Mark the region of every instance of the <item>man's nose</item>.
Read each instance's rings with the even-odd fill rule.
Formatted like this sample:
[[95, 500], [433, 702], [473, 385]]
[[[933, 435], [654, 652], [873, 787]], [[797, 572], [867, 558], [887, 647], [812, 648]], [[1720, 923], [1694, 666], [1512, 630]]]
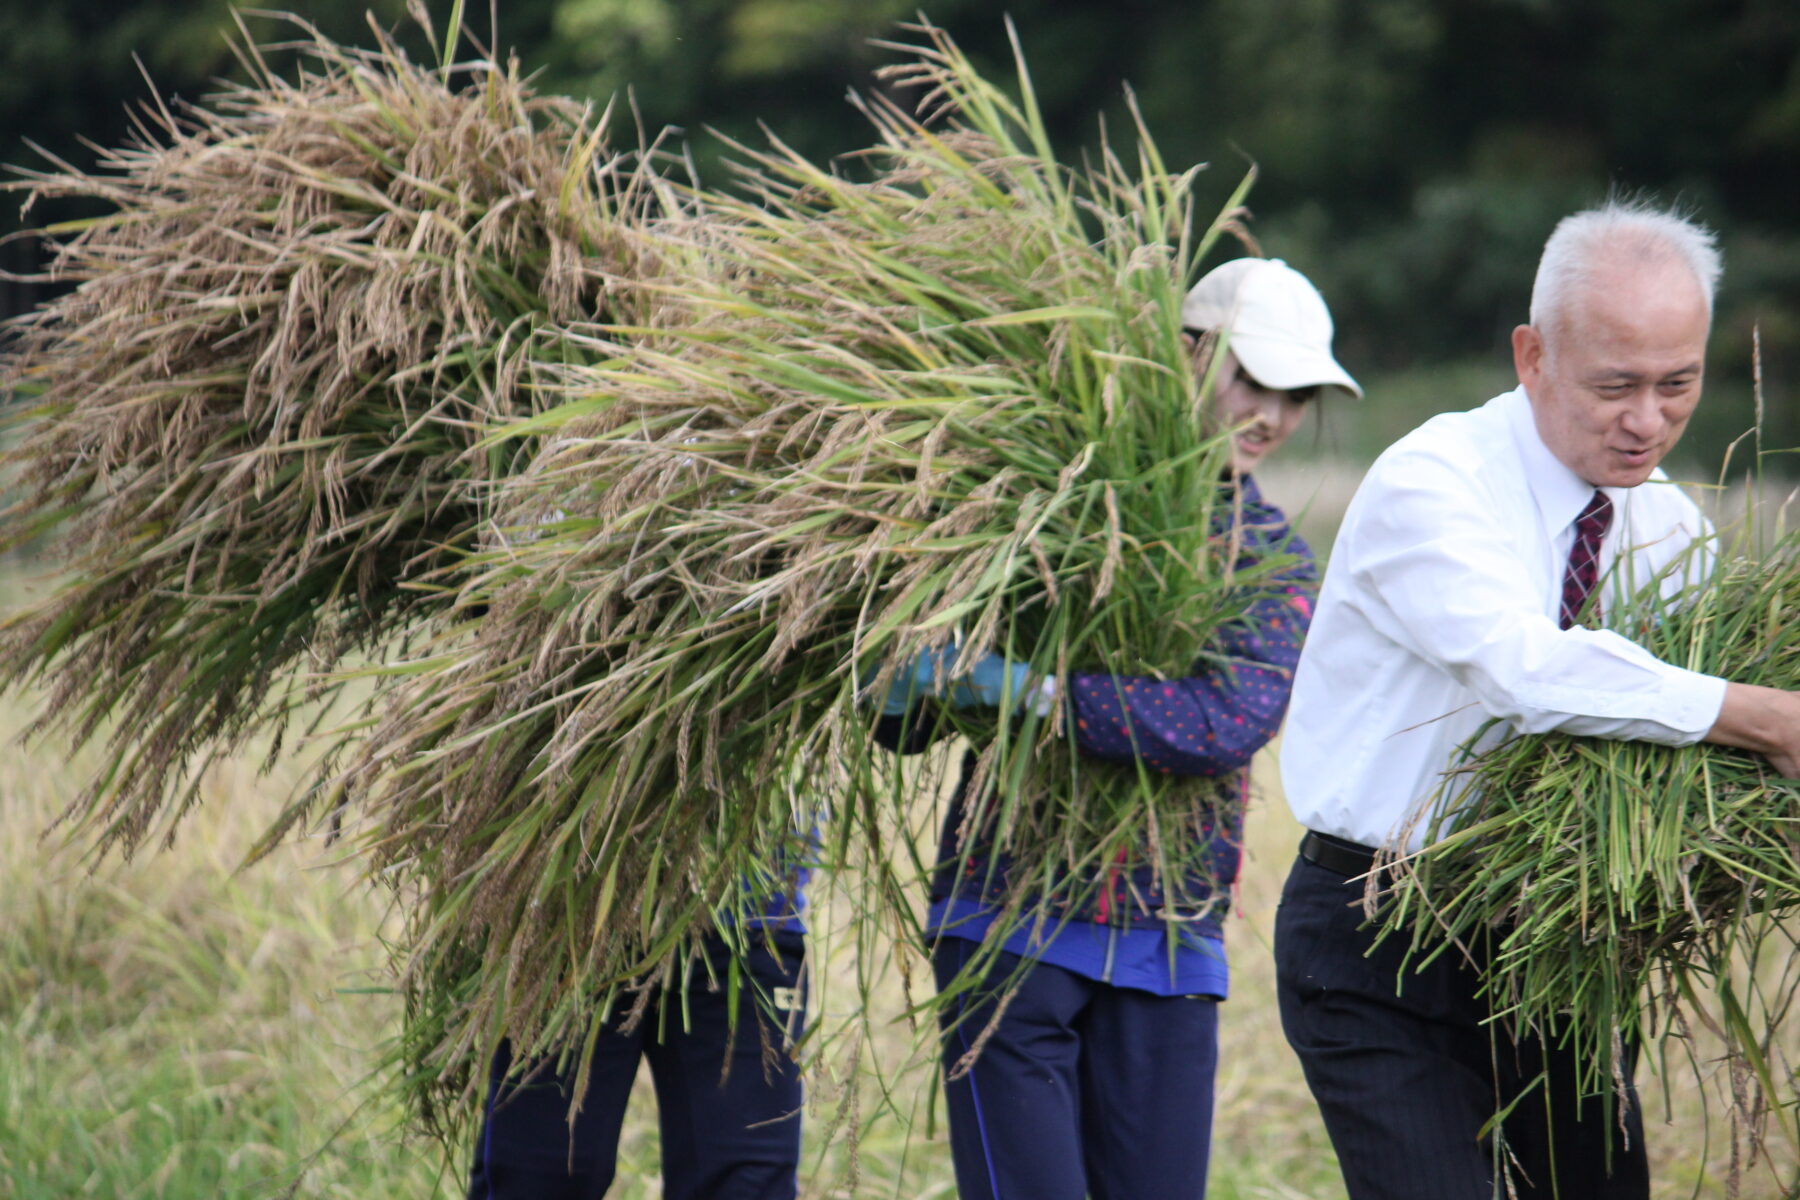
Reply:
[[1633, 437], [1648, 441], [1656, 440], [1666, 427], [1667, 422], [1653, 389], [1645, 388], [1630, 398], [1621, 418], [1621, 428]]

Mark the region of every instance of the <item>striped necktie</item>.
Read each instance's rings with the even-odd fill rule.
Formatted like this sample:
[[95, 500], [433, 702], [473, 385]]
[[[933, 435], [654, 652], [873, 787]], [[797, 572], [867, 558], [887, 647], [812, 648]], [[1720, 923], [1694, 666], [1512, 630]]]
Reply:
[[1603, 492], [1597, 490], [1575, 521], [1575, 535], [1562, 583], [1559, 627], [1567, 629], [1574, 625], [1596, 583], [1600, 544], [1611, 523], [1613, 504]]

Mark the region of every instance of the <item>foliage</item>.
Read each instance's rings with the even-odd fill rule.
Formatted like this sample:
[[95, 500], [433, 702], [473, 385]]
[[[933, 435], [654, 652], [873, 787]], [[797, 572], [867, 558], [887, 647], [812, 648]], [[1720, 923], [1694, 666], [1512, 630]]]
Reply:
[[[1523, 318], [1536, 252], [1557, 217], [1622, 185], [1690, 204], [1723, 234], [1728, 268], [1719, 321], [1718, 375], [1743, 393], [1753, 324], [1792, 326], [1800, 304], [1792, 279], [1763, 268], [1771, 251], [1790, 259], [1800, 241], [1787, 200], [1800, 186], [1800, 76], [1791, 69], [1800, 16], [1783, 0], [1683, 0], [1649, 7], [1631, 0], [1536, 3], [1508, 0], [1221, 0], [1201, 5], [1131, 0], [1105, 7], [1063, 0], [1019, 0], [1007, 9], [1035, 54], [1039, 98], [1052, 139], [1069, 154], [1096, 145], [1095, 109], [1123, 118], [1118, 85], [1129, 80], [1169, 162], [1259, 165], [1258, 236], [1320, 284], [1337, 315], [1346, 361], [1369, 372], [1482, 355], [1505, 359], [1507, 332]], [[862, 132], [837, 100], [847, 88], [864, 87], [880, 56], [860, 41], [911, 7], [805, 0], [806, 22], [780, 26], [751, 16], [791, 7], [768, 0], [531, 0], [508, 10], [506, 36], [549, 67], [547, 86], [601, 96], [629, 83], [652, 125], [713, 126], [746, 140], [760, 121], [812, 158], [857, 149]], [[981, 70], [998, 68], [1009, 52], [991, 4], [944, 0], [923, 10], [952, 33]], [[670, 36], [653, 46], [564, 20], [566, 12], [651, 11]], [[1706, 462], [1750, 422], [1744, 405], [1727, 417], [1701, 417]], [[1792, 376], [1795, 360], [1764, 332], [1772, 377]], [[1784, 444], [1800, 441], [1800, 424], [1776, 413], [1770, 437]], [[712, 152], [700, 146], [703, 174], [711, 175]]]
[[[1769, 335], [1800, 320], [1799, 273], [1777, 269], [1800, 251], [1789, 198], [1800, 185], [1800, 74], [1792, 70], [1800, 16], [1786, 0], [1574, 0], [1556, 4], [1516, 0], [1221, 0], [1199, 5], [1133, 0], [1102, 6], [1065, 0], [1017, 0], [1007, 9], [1035, 53], [1040, 104], [1053, 141], [1071, 155], [1096, 144], [1095, 110], [1123, 116], [1118, 84], [1129, 79], [1171, 163], [1259, 164], [1258, 229], [1269, 246], [1318, 281], [1337, 313], [1345, 359], [1360, 372], [1505, 353], [1505, 333], [1523, 316], [1534, 256], [1555, 217], [1619, 184], [1690, 203], [1724, 235], [1728, 263], [1716, 360], [1736, 392], [1747, 392], [1750, 328], [1761, 322], [1772, 378], [1793, 376], [1792, 339]], [[869, 90], [882, 53], [867, 43], [920, 6], [882, 0], [507, 0], [491, 39], [538, 70], [543, 91], [606, 98], [629, 88], [649, 127], [718, 128], [741, 141], [754, 138], [759, 121], [814, 160], [860, 147], [861, 121], [840, 102], [847, 89]], [[143, 89], [129, 53], [139, 53], [160, 89], [190, 96], [232, 67], [216, 35], [227, 0], [192, 6], [161, 0], [112, 0], [100, 10], [50, 7], [1, 18], [0, 162], [31, 163], [24, 136], [80, 162], [76, 134], [110, 146], [123, 134], [122, 111]], [[923, 8], [986, 72], [1002, 67], [1010, 51], [992, 4], [943, 0]], [[385, 23], [400, 15], [396, 0], [310, 0], [292, 6], [338, 40], [363, 37], [360, 9], [371, 6]], [[1743, 408], [1727, 417], [1701, 417], [1706, 462], [1749, 423]], [[1780, 444], [1800, 443], [1800, 420], [1776, 412], [1769, 433]], [[715, 174], [717, 148], [696, 139], [703, 178]], [[485, 5], [467, 6], [473, 24], [485, 22]], [[448, 0], [431, 0], [440, 24]]]

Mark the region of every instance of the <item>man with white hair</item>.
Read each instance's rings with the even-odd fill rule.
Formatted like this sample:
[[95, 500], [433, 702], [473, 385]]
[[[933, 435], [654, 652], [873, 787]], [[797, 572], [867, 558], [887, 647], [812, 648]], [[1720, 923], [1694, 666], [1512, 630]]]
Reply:
[[[1649, 578], [1707, 530], [1699, 509], [1658, 470], [1698, 405], [1719, 260], [1711, 234], [1686, 219], [1638, 204], [1617, 202], [1563, 219], [1543, 249], [1527, 324], [1512, 334], [1519, 387], [1469, 412], [1440, 414], [1398, 442], [1376, 461], [1345, 514], [1296, 676], [1281, 758], [1284, 790], [1306, 833], [1278, 912], [1275, 947], [1281, 1016], [1336, 1148], [1351, 1200], [1475, 1200], [1494, 1196], [1647, 1197], [1648, 1172], [1635, 1094], [1618, 1111], [1579, 1091], [1580, 1062], [1551, 1039], [1508, 1045], [1482, 994], [1481, 966], [1454, 949], [1403, 975], [1401, 938], [1377, 946], [1358, 903], [1377, 848], [1419, 848], [1433, 815], [1425, 811], [1458, 747], [1491, 717], [1515, 729], [1684, 745], [1705, 740], [1764, 753], [1784, 775], [1800, 773], [1800, 694], [1732, 683], [1662, 662], [1618, 634], [1577, 624], [1598, 579], [1623, 558], [1622, 577]], [[1505, 1113], [1494, 1136], [1493, 1118], [1539, 1078], [1550, 1082]]]

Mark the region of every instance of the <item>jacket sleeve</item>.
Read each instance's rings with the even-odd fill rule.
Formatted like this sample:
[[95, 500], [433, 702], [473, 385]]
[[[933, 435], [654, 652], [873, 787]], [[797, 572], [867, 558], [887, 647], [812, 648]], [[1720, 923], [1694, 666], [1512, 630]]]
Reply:
[[1224, 638], [1222, 662], [1197, 664], [1194, 675], [1166, 680], [1140, 676], [1078, 673], [1069, 677], [1069, 700], [1078, 750], [1091, 757], [1120, 763], [1142, 759], [1151, 769], [1188, 776], [1219, 776], [1239, 770], [1277, 733], [1287, 707], [1292, 680], [1311, 613], [1311, 588], [1297, 579], [1262, 593]]

